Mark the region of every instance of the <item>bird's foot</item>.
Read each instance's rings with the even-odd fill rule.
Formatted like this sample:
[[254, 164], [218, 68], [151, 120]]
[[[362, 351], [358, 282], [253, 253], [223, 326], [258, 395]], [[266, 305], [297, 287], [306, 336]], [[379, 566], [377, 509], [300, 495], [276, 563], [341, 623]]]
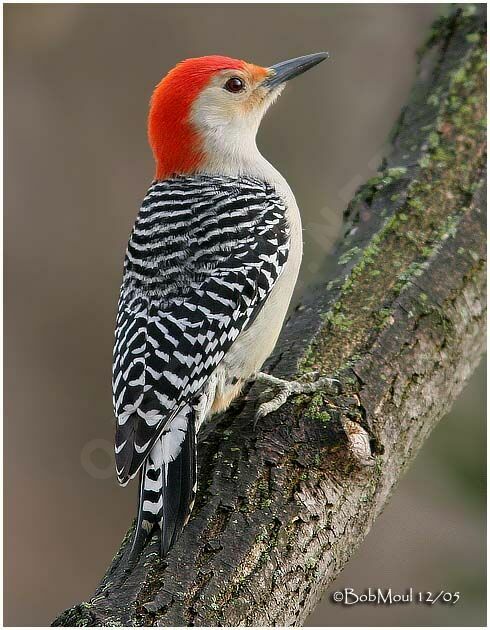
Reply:
[[292, 395], [307, 394], [314, 393], [318, 391], [324, 391], [333, 395], [339, 395], [342, 391], [342, 387], [340, 381], [336, 379], [327, 377], [322, 377], [310, 382], [290, 381], [278, 378], [260, 371], [256, 377], [256, 381], [269, 385], [261, 397], [262, 400], [264, 395], [275, 389], [277, 393], [270, 399], [260, 404], [255, 415], [255, 423], [261, 418], [280, 408], [288, 399]]

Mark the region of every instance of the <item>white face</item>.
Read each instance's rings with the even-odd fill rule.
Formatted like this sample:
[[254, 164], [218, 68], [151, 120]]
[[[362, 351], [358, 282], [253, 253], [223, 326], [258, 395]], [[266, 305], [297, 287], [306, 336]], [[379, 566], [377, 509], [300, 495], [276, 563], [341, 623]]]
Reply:
[[218, 163], [221, 168], [229, 162], [246, 162], [251, 160], [254, 154], [258, 153], [255, 140], [260, 123], [267, 110], [279, 95], [285, 86], [281, 85], [272, 89], [262, 86], [268, 75], [265, 69], [252, 67], [256, 71], [242, 70], [225, 70], [216, 74], [194, 103], [191, 113], [191, 121], [199, 132], [209, 164]]

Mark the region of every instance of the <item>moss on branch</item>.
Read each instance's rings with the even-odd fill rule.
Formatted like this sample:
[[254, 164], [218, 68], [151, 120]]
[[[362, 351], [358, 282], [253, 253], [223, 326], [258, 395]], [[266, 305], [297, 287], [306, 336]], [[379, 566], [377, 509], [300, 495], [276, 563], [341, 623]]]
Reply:
[[[382, 227], [362, 250], [357, 246], [348, 249], [338, 259], [340, 265], [356, 260], [340, 288], [338, 299], [324, 316], [326, 324], [300, 367], [303, 372], [313, 368], [329, 374], [339, 370], [352, 355], [364, 352], [371, 342], [372, 336], [387, 324], [393, 315], [390, 306], [403, 289], [424, 272], [428, 262], [447, 238], [454, 237], [460, 217], [469, 210], [473, 195], [482, 183], [482, 170], [485, 164], [486, 118], [485, 85], [486, 77], [485, 49], [482, 45], [470, 51], [467, 60], [450, 75], [448, 94], [436, 100], [440, 112], [428, 130], [426, 147], [419, 160], [416, 179], [405, 167], [387, 168], [379, 177], [371, 179], [358, 193], [352, 205], [369, 198], [391, 186], [402, 177], [410, 177], [410, 182], [397, 197], [398, 204], [394, 213], [389, 216]], [[474, 32], [470, 41], [481, 42]]]

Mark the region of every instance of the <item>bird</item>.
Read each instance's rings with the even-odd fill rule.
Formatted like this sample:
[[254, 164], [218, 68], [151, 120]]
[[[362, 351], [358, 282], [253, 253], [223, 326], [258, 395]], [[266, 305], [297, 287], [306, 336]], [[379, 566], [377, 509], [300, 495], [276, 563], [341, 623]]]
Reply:
[[115, 455], [117, 478], [122, 487], [139, 474], [138, 514], [128, 558], [137, 558], [155, 531], [159, 531], [160, 554], [165, 557], [189, 520], [197, 490], [197, 433], [205, 421], [215, 413], [226, 410], [247, 383], [256, 379], [267, 383], [279, 393], [258, 408], [257, 419], [280, 407], [291, 393], [307, 392], [331, 383], [332, 379], [317, 379], [316, 384], [282, 380], [259, 371], [275, 345], [285, 318], [301, 264], [303, 242], [300, 213], [292, 190], [282, 175], [261, 155], [255, 140], [262, 118], [290, 80], [327, 59], [328, 53], [322, 52], [295, 58], [267, 67], [220, 55], [186, 59], [175, 66], [157, 85], [151, 97], [148, 119], [148, 137], [157, 168], [133, 226], [126, 251], [115, 326], [112, 384], [114, 413], [116, 418]]

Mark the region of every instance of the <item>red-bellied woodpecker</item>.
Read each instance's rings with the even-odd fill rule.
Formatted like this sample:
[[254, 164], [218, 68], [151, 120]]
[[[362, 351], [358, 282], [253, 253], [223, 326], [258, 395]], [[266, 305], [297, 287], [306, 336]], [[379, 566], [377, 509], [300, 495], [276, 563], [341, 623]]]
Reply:
[[150, 142], [156, 162], [156, 175], [143, 202], [128, 243], [117, 317], [113, 367], [113, 393], [117, 427], [115, 442], [117, 476], [123, 486], [140, 471], [140, 488], [138, 517], [131, 555], [138, 554], [154, 526], [160, 526], [162, 555], [166, 554], [188, 520], [196, 493], [196, 435], [203, 421], [212, 413], [226, 409], [247, 381], [258, 376], [280, 390], [275, 398], [259, 407], [259, 417], [279, 407], [291, 392], [311, 391], [313, 386], [283, 381], [258, 372], [275, 345], [295, 286], [302, 255], [301, 221], [296, 201], [286, 181], [256, 148], [256, 134], [263, 115], [282, 90], [285, 82], [323, 61], [329, 55], [319, 52], [265, 68], [219, 55], [186, 60], [176, 66], [157, 86], [151, 100], [148, 128]]

